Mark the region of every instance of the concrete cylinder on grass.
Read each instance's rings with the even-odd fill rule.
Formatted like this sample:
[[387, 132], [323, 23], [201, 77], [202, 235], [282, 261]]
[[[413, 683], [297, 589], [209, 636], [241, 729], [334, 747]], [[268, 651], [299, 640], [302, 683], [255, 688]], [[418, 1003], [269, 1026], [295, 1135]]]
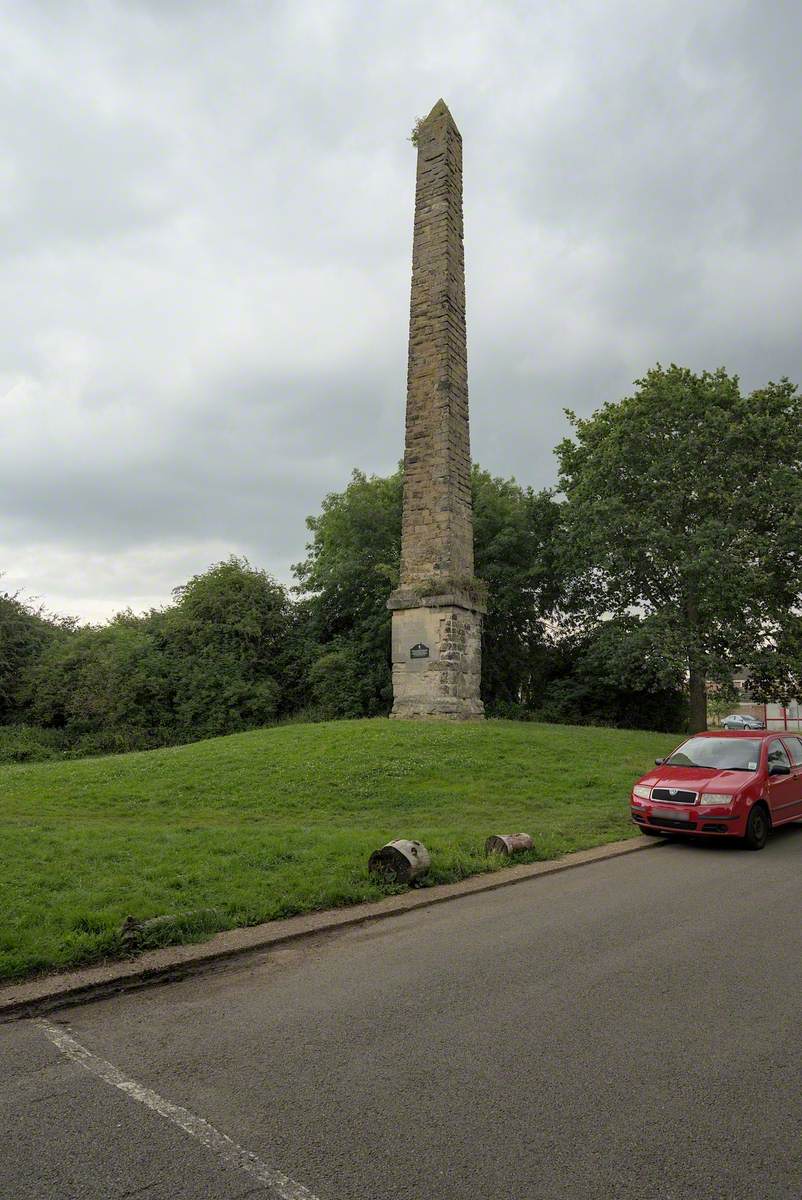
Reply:
[[507, 835], [492, 835], [485, 841], [485, 854], [500, 854], [506, 856], [519, 852], [533, 850], [533, 840], [531, 836], [525, 833]]
[[430, 856], [425, 846], [419, 841], [399, 839], [385, 845], [370, 856], [368, 867], [370, 873], [380, 878], [387, 883], [410, 883], [426, 874], [430, 866]]

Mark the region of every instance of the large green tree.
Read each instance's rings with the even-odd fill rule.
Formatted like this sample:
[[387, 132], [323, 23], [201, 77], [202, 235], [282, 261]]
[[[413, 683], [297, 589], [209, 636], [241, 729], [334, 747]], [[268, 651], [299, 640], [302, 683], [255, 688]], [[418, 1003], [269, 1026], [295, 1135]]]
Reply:
[[559, 608], [564, 590], [563, 563], [559, 553], [561, 513], [550, 492], [520, 486], [514, 479], [501, 479], [475, 465], [471, 476], [474, 513], [476, 575], [488, 584], [488, 611], [483, 624], [482, 696], [491, 711], [513, 703], [529, 709], [538, 705], [549, 638], [547, 621]]
[[264, 571], [251, 566], [245, 559], [232, 557], [195, 576], [174, 592], [175, 604], [165, 613], [161, 646], [173, 692], [175, 731], [184, 740], [233, 732], [265, 724], [286, 710], [285, 691], [294, 670], [291, 605], [286, 590]]
[[706, 727], [706, 681], [725, 678], [735, 665], [749, 661], [758, 651], [782, 643], [782, 630], [802, 593], [802, 401], [796, 387], [786, 379], [744, 395], [737, 378], [722, 370], [696, 374], [685, 368], [657, 366], [637, 383], [635, 392], [618, 403], [608, 403], [586, 420], [569, 413], [575, 436], [557, 446], [564, 504], [565, 551], [577, 584], [575, 599], [589, 618], [638, 612], [650, 618], [649, 629], [667, 660], [687, 670], [691, 727]]
[[392, 701], [389, 647], [389, 614], [385, 601], [398, 580], [400, 557], [402, 479], [400, 470], [385, 479], [355, 470], [345, 490], [326, 495], [319, 515], [306, 519], [311, 535], [306, 560], [294, 566], [299, 591], [306, 596], [307, 641], [312, 657], [308, 676], [312, 701], [327, 717], [375, 715], [387, 712]]

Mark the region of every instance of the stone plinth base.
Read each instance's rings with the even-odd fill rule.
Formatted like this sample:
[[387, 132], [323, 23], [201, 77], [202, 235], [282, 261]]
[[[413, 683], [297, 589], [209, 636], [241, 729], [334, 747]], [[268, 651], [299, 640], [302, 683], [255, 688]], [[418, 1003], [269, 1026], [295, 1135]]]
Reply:
[[484, 716], [484, 707], [480, 698], [481, 646], [482, 612], [464, 597], [453, 595], [419, 597], [399, 589], [387, 602], [392, 611], [392, 661], [394, 702], [391, 717], [400, 719], [482, 720]]

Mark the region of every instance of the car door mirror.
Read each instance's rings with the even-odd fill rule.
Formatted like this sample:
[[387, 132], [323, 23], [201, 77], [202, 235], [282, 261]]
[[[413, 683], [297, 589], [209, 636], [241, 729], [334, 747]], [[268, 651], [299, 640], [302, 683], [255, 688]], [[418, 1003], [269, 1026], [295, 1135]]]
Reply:
[[658, 766], [663, 765], [664, 761], [665, 760], [661, 758], [657, 758], [656, 760], [655, 758], [655, 765]]
[[789, 776], [791, 772], [789, 765], [779, 764], [773, 764], [769, 770], [769, 776]]

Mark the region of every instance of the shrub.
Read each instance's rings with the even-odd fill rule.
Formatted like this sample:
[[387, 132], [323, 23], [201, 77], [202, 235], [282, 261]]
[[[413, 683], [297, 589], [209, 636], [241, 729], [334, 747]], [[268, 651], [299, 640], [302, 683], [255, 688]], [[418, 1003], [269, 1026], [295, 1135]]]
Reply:
[[53, 760], [65, 757], [65, 739], [59, 731], [49, 730], [26, 724], [0, 725], [0, 764], [20, 763]]

